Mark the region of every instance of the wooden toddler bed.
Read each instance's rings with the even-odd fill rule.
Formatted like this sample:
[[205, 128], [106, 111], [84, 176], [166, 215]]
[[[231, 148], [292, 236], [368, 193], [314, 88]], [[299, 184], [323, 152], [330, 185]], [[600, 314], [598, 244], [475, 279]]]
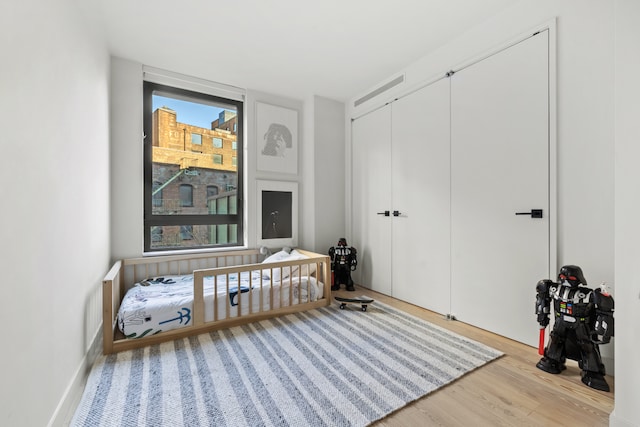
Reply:
[[124, 259], [116, 262], [103, 280], [103, 353], [107, 354], [163, 342], [277, 316], [329, 305], [331, 280], [330, 260], [328, 256], [302, 250], [280, 251], [259, 262], [261, 257], [258, 250], [237, 251]]

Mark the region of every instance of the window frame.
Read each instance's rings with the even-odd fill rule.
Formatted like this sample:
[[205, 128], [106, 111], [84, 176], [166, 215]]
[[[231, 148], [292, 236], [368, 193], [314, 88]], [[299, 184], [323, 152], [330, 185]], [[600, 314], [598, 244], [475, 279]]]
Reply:
[[[143, 111], [144, 147], [143, 162], [144, 210], [143, 215], [144, 253], [181, 252], [212, 250], [220, 248], [245, 247], [246, 243], [244, 239], [245, 214], [243, 209], [245, 188], [244, 177], [243, 147], [245, 143], [242, 126], [237, 127], [236, 138], [238, 163], [237, 168], [237, 205], [235, 214], [214, 215], [208, 214], [169, 214], [165, 215], [153, 214], [153, 105], [152, 98], [154, 94], [163, 96], [206, 101], [222, 107], [227, 106], [236, 111], [236, 121], [244, 124], [244, 101], [236, 99], [228, 98], [181, 88], [176, 86], [158, 83], [153, 81], [143, 80]], [[194, 226], [203, 225], [213, 226], [227, 225], [231, 230], [235, 224], [237, 232], [234, 243], [228, 243], [192, 246], [162, 247], [152, 247], [152, 237], [151, 228], [157, 226]]]

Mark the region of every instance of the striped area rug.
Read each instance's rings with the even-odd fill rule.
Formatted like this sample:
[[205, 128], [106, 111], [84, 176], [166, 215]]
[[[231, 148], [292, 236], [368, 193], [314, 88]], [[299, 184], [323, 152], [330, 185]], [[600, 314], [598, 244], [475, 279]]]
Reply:
[[365, 426], [502, 355], [496, 350], [448, 331], [384, 304], [375, 301], [364, 313], [355, 304], [340, 311], [337, 305], [282, 317], [99, 358], [90, 373], [84, 394], [72, 421], [73, 426]]

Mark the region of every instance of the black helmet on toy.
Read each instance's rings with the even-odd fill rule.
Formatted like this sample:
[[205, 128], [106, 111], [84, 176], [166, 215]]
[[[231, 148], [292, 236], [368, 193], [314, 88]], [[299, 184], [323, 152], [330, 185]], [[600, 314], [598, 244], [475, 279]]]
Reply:
[[576, 287], [581, 284], [587, 286], [586, 280], [580, 267], [573, 265], [566, 265], [561, 268], [558, 277], [560, 281], [567, 281], [572, 287]]

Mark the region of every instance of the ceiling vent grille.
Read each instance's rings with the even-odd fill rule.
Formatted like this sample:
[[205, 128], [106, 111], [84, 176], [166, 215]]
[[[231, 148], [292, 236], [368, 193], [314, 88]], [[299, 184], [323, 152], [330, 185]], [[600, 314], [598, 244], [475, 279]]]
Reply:
[[358, 99], [354, 102], [354, 106], [356, 107], [369, 100], [373, 98], [395, 86], [404, 82], [404, 75], [401, 75], [396, 78], [392, 80], [362, 97]]

